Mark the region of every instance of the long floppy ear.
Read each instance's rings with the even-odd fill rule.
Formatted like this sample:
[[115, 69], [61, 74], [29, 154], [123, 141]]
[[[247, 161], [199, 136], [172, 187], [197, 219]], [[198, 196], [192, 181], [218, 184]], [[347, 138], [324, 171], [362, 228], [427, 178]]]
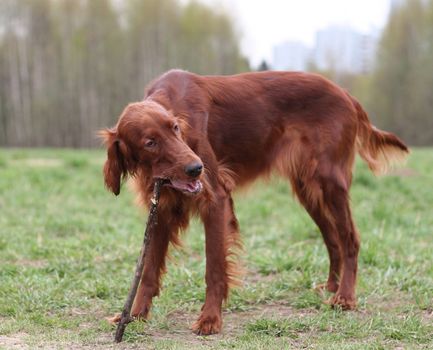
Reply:
[[103, 139], [105, 144], [107, 148], [107, 160], [105, 163], [103, 171], [104, 173], [104, 178], [106, 187], [110, 190], [117, 196], [120, 192], [121, 183], [121, 179], [127, 175], [127, 170], [125, 156], [124, 152], [125, 150], [125, 146], [123, 142], [117, 136], [117, 132], [112, 129], [107, 129], [99, 132], [99, 136]]

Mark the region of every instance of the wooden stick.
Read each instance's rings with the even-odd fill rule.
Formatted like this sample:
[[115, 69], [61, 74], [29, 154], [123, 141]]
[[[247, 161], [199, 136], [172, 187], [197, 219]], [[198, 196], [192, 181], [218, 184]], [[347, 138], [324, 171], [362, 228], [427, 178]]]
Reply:
[[142, 276], [146, 253], [151, 237], [152, 230], [157, 224], [157, 208], [159, 201], [161, 185], [163, 184], [163, 180], [157, 179], [154, 184], [153, 195], [151, 202], [150, 210], [145, 230], [142, 248], [137, 263], [134, 277], [131, 284], [130, 290], [125, 303], [121, 316], [121, 318], [117, 326], [115, 337], [115, 342], [119, 343], [122, 341], [123, 335], [127, 324], [133, 321], [133, 319], [130, 314], [131, 310], [137, 291], [140, 280]]

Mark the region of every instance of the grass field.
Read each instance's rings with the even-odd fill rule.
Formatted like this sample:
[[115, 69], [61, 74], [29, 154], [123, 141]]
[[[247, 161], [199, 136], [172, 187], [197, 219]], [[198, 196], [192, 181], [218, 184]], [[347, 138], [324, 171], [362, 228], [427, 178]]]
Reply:
[[185, 236], [183, 250], [173, 250], [161, 296], [156, 298], [150, 322], [130, 324], [125, 335], [125, 344], [112, 345], [113, 328], [103, 319], [122, 309], [129, 286], [142, 238], [145, 214], [133, 205], [133, 196], [126, 187], [118, 198], [104, 190], [101, 171], [105, 155], [99, 151], [40, 150], [4, 150], [0, 151], [0, 348], [81, 348], [98, 349], [117, 348], [194, 349], [198, 348], [237, 349], [433, 349], [433, 149], [414, 150], [406, 167], [378, 180], [359, 161], [351, 193], [355, 219], [362, 237], [358, 287], [359, 309], [353, 313], [333, 310], [322, 302], [329, 296], [317, 294], [313, 287], [326, 280], [328, 265], [327, 253], [318, 230], [293, 198], [286, 183], [277, 179], [270, 184], [259, 183], [247, 192], [236, 195], [236, 207], [245, 247], [243, 262], [246, 271], [243, 286], [233, 291], [224, 312], [224, 329], [221, 335], [202, 337], [194, 336], [188, 328], [197, 316], [204, 299], [204, 236], [201, 226], [196, 221]]

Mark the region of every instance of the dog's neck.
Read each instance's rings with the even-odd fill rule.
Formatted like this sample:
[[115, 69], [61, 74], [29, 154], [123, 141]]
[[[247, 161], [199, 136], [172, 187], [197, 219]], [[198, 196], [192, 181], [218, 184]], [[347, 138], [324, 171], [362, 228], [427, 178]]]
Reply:
[[151, 94], [146, 97], [143, 102], [149, 103], [150, 104], [154, 104], [154, 105], [167, 111], [169, 110], [168, 106], [170, 105], [170, 102], [168, 97], [164, 91], [160, 89], [158, 89]]

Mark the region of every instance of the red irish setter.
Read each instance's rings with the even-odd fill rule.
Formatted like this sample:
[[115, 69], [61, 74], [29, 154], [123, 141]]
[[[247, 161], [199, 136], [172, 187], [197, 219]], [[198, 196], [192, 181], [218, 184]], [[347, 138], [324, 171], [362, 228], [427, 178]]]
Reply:
[[158, 296], [169, 243], [178, 243], [180, 231], [186, 229], [191, 214], [199, 215], [204, 224], [206, 241], [206, 298], [199, 318], [191, 328], [198, 334], [211, 334], [220, 332], [222, 324], [221, 309], [222, 303], [228, 296], [229, 286], [236, 281], [236, 265], [231, 257], [234, 248], [240, 245], [238, 226], [231, 195], [232, 191], [274, 171], [287, 178], [296, 196], [320, 229], [329, 254], [330, 264], [328, 280], [324, 287], [334, 294], [329, 303], [351, 310], [356, 306], [355, 290], [359, 237], [352, 218], [349, 202], [349, 191], [355, 154], [359, 153], [373, 172], [377, 173], [385, 169], [394, 158], [408, 154], [408, 147], [393, 134], [379, 130], [370, 123], [366, 113], [355, 99], [342, 89], [319, 75], [296, 72], [270, 72], [248, 73], [230, 76], [202, 76], [179, 70], [171, 70], [149, 84], [144, 101], [127, 105], [115, 127], [102, 132], [108, 155], [104, 168], [106, 186], [116, 195], [120, 193], [121, 180], [128, 176], [133, 177], [141, 203], [146, 204], [150, 200], [154, 178], [165, 179], [158, 211], [158, 224], [151, 240], [142, 278], [132, 310], [133, 316], [143, 319], [147, 317], [154, 296]]

